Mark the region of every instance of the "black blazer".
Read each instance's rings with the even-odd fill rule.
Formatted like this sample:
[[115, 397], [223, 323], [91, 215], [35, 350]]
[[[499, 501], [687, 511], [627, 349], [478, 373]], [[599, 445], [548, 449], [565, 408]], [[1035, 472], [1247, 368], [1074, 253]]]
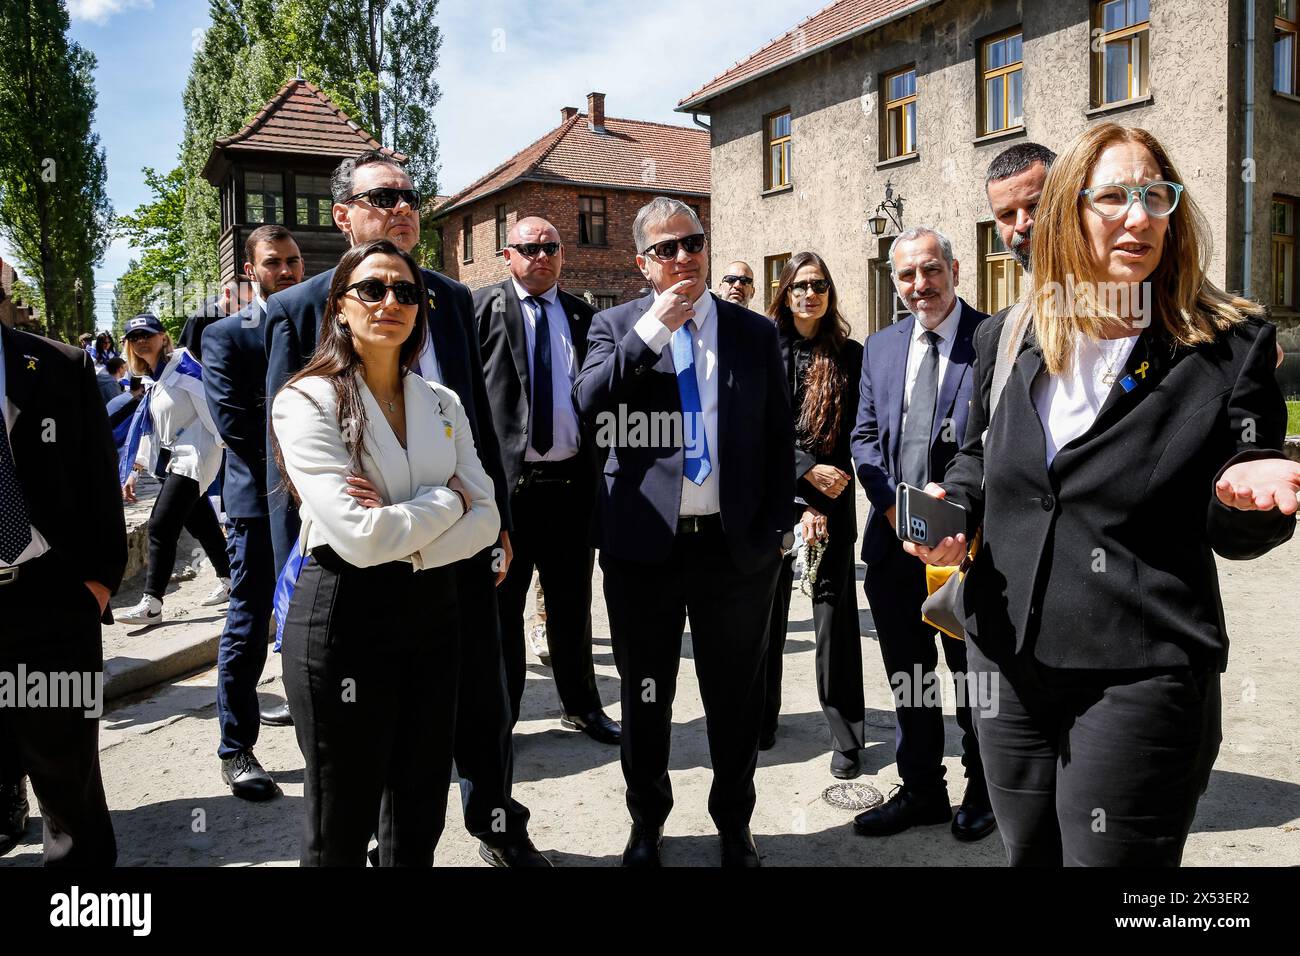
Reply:
[[[790, 397], [776, 332], [771, 320], [715, 297], [717, 330], [721, 519], [733, 559], [740, 570], [751, 572], [779, 559], [779, 547], [793, 523], [794, 441]], [[595, 544], [606, 553], [622, 560], [656, 563], [669, 559], [679, 517], [684, 457], [681, 443], [673, 447], [632, 447], [618, 444], [615, 428], [614, 442], [603, 462], [604, 481], [599, 482]], [[655, 300], [649, 296], [597, 313], [591, 324], [586, 362], [574, 386], [575, 400], [585, 423], [599, 434], [602, 412], [615, 420], [620, 415], [682, 413], [670, 343], [657, 353], [651, 351], [633, 328]]]
[[1228, 642], [1213, 553], [1235, 560], [1259, 556], [1292, 537], [1297, 519], [1276, 512], [1241, 512], [1218, 503], [1213, 486], [1228, 465], [1248, 459], [1281, 457], [1287, 411], [1274, 373], [1276, 329], [1264, 320], [1248, 319], [1206, 346], [1173, 349], [1153, 325], [1141, 334], [1124, 369], [1137, 386], [1127, 393], [1117, 381], [1091, 429], [1059, 450], [1050, 469], [1046, 465], [1045, 434], [1031, 396], [1031, 382], [1045, 371], [1032, 329], [1014, 364], [991, 426], [988, 422], [988, 397], [1003, 315], [982, 325], [976, 335], [978, 389], [963, 446], [942, 481], [950, 499], [966, 507], [972, 532], [982, 518], [985, 541], [965, 582], [966, 634], [994, 661], [1024, 653], [1053, 668], [1111, 669], [1225, 666]]
[[[509, 531], [508, 491], [478, 349], [474, 347], [473, 303], [467, 287], [431, 270], [422, 269], [424, 281], [435, 302], [430, 315], [430, 330], [444, 385], [456, 393], [466, 411], [479, 459], [492, 482], [503, 530]], [[334, 273], [333, 269], [271, 296], [267, 301], [265, 337], [268, 367], [266, 385], [268, 412], [275, 395], [294, 373], [303, 368], [316, 347], [318, 331]], [[296, 512], [288, 501], [273, 455], [267, 458], [267, 488], [277, 568], [283, 566], [299, 527]]]
[[[477, 290], [473, 294], [477, 339], [508, 487], [513, 491], [520, 478], [528, 443], [527, 428], [529, 420], [530, 370], [522, 307], [512, 280], [508, 280]], [[557, 299], [568, 319], [570, 335], [574, 346], [576, 369], [581, 370], [587, 354], [587, 335], [595, 310], [583, 299], [559, 289]], [[583, 429], [580, 453], [587, 455], [595, 467], [590, 433]]]
[[[90, 356], [84, 350], [0, 325], [5, 363], [5, 392], [18, 411], [9, 438], [30, 522], [41, 533], [54, 553], [73, 569], [79, 580], [96, 580], [114, 593], [120, 586], [127, 562], [127, 542], [118, 469], [118, 457]], [[106, 610], [103, 621], [112, 624], [111, 610]]]
[[219, 319], [205, 328], [202, 334], [204, 390], [213, 419], [226, 446], [222, 498], [226, 513], [234, 519], [267, 516], [266, 486], [267, 474], [265, 385], [267, 366], [261, 309], [256, 300], [238, 314]]
[[[838, 400], [841, 410], [840, 429], [834, 446], [830, 452], [819, 452], [812, 449], [796, 427], [801, 409], [792, 405], [792, 414], [796, 423], [794, 472], [796, 480], [795, 495], [828, 517], [828, 529], [834, 535], [851, 535], [851, 540], [857, 540], [854, 468], [851, 443], [857, 412], [859, 376], [862, 363], [862, 345], [850, 338], [840, 353], [838, 363], [847, 380]], [[804, 475], [816, 464], [829, 464], [842, 470], [850, 476], [850, 481], [837, 498], [830, 498], [818, 491]], [[797, 334], [792, 328], [778, 333], [787, 379], [794, 399], [797, 372], [794, 356]]]

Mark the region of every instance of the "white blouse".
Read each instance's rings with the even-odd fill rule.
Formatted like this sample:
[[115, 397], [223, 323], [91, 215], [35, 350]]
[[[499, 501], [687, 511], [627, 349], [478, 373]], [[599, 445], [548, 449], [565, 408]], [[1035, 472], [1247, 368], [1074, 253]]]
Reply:
[[1086, 432], [1092, 425], [1115, 384], [1124, 374], [1125, 365], [1140, 333], [1131, 336], [1095, 341], [1083, 334], [1076, 342], [1071, 370], [1060, 377], [1043, 372], [1036, 378], [1031, 389], [1031, 394], [1045, 433], [1046, 461], [1049, 468], [1060, 449]]
[[197, 480], [202, 491], [207, 491], [221, 469], [223, 442], [213, 420], [203, 392], [202, 380], [180, 371], [181, 359], [188, 357], [189, 363], [198, 364], [184, 348], [177, 348], [173, 352], [157, 381], [151, 386], [148, 397], [153, 433], [142, 436], [135, 463], [152, 472], [155, 468], [160, 447], [171, 448], [172, 455], [166, 471]]
[[[365, 508], [347, 493], [350, 452], [338, 422], [336, 392], [324, 377], [309, 377], [279, 391], [272, 404], [272, 422], [288, 476], [301, 499], [299, 510], [302, 523], [299, 539], [303, 552], [327, 544], [344, 560], [357, 567], [368, 567], [394, 561], [409, 561], [417, 570], [447, 565], [474, 555], [497, 540], [501, 526], [492, 482], [479, 462], [465, 410], [454, 391], [407, 373], [402, 380], [406, 412], [407, 449], [402, 447], [362, 377], [358, 376], [367, 418], [364, 435], [363, 475], [379, 489], [384, 506]], [[470, 506], [463, 516], [460, 498], [446, 486], [454, 475], [465, 485]]]

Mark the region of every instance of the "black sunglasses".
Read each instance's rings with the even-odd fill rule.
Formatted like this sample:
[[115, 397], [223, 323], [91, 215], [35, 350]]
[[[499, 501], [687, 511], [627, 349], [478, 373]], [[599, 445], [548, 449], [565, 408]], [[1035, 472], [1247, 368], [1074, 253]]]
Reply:
[[419, 305], [420, 287], [412, 281], [401, 280], [389, 286], [377, 278], [367, 278], [354, 283], [346, 287], [344, 292], [356, 291], [358, 298], [367, 303], [378, 303], [384, 300], [389, 290], [391, 290], [397, 303], [401, 305]]
[[344, 204], [349, 204], [360, 199], [364, 199], [376, 208], [389, 209], [393, 208], [401, 201], [405, 201], [414, 211], [420, 207], [420, 192], [415, 189], [403, 189], [388, 187], [376, 187], [371, 189], [357, 193], [344, 200]]
[[752, 286], [754, 281], [751, 277], [732, 275], [725, 275], [722, 280], [724, 284], [746, 286]]
[[679, 238], [665, 240], [655, 244], [644, 250], [642, 254], [652, 254], [657, 258], [664, 260], [669, 260], [676, 257], [679, 245], [690, 254], [697, 254], [702, 251], [707, 237], [702, 233]]
[[816, 280], [803, 280], [791, 283], [789, 289], [796, 292], [805, 293], [810, 289], [817, 295], [824, 295], [830, 287], [830, 281], [823, 279]]
[[553, 257], [558, 254], [561, 244], [557, 242], [550, 242], [534, 243], [519, 243], [509, 244], [508, 247], [517, 251], [529, 259], [536, 257], [540, 252], [544, 252], [547, 256]]

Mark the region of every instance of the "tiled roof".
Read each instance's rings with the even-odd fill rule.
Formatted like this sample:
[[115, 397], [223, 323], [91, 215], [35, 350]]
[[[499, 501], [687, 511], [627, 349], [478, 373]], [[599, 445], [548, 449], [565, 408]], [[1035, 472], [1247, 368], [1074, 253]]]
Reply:
[[604, 122], [605, 134], [590, 130], [586, 113], [577, 113], [455, 195], [437, 209], [439, 216], [521, 181], [560, 183], [652, 190], [668, 194], [681, 193], [706, 196], [710, 191], [710, 140], [706, 130], [609, 117]]
[[241, 151], [278, 152], [342, 159], [372, 149], [381, 150], [401, 161], [407, 160], [405, 155], [385, 147], [353, 120], [314, 84], [302, 79], [292, 79], [286, 83], [249, 123], [234, 135], [216, 140], [204, 170], [204, 176], [213, 171], [222, 153], [230, 150]]
[[836, 0], [744, 60], [738, 63], [680, 101], [677, 110], [685, 112], [699, 109], [715, 96], [855, 36], [868, 32], [938, 1], [934, 0]]

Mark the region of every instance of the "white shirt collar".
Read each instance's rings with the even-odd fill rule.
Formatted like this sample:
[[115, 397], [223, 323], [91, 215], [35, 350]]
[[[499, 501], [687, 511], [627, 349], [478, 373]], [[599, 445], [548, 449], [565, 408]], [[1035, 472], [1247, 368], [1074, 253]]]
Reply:
[[[552, 305], [556, 304], [558, 297], [558, 284], [555, 284], [542, 294], [532, 297], [540, 299]], [[512, 274], [511, 280], [517, 295], [521, 302], [532, 294], [522, 287]]]
[[265, 314], [267, 303], [266, 299], [261, 294], [255, 294], [255, 303], [262, 314]]
[[[957, 297], [947, 316], [933, 331], [937, 334], [942, 341], [948, 341], [955, 335], [960, 319], [963, 304], [961, 298]], [[925, 333], [928, 331], [918, 318], [915, 323], [913, 337], [918, 342], [923, 342]]]
[[691, 305], [695, 314], [693, 321], [697, 331], [702, 331], [716, 311], [715, 301], [707, 288]]

